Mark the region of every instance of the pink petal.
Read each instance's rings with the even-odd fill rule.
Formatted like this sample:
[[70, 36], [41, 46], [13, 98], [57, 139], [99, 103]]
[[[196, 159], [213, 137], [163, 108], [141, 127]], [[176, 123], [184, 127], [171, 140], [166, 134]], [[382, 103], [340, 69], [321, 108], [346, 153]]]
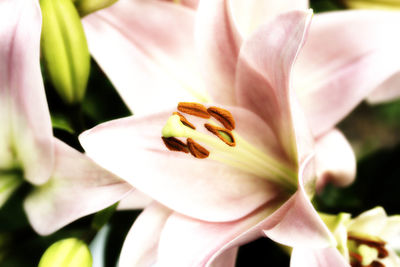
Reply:
[[232, 267], [236, 266], [236, 260], [238, 251], [238, 247], [235, 247], [225, 251], [213, 261], [211, 262], [209, 266], [212, 267]]
[[[218, 223], [200, 221], [175, 213], [169, 217], [162, 232], [158, 252], [158, 262], [162, 266], [205, 266], [212, 266], [223, 263], [229, 264], [233, 259], [229, 256], [234, 248], [258, 238], [264, 232], [276, 241], [290, 246], [311, 247], [327, 247], [335, 240], [312, 206], [302, 185], [300, 189], [288, 202], [281, 206], [285, 199], [277, 199], [268, 203], [264, 206], [251, 214], [237, 221]], [[299, 181], [309, 188], [312, 178], [313, 170], [309, 160], [303, 164], [302, 170], [304, 178]]]
[[126, 210], [139, 209], [143, 209], [149, 205], [149, 204], [154, 201], [148, 196], [144, 194], [138, 190], [134, 190], [122, 199], [120, 201], [118, 205], [118, 210]]
[[[251, 212], [279, 193], [277, 189], [265, 180], [243, 171], [210, 159], [197, 159], [188, 154], [180, 152], [171, 152], [164, 145], [161, 138], [161, 130], [173, 110], [149, 116], [136, 116], [118, 120], [103, 124], [82, 134], [80, 140], [88, 155], [99, 164], [127, 181], [136, 188], [167, 207], [189, 216], [210, 221], [227, 221], [240, 218]], [[236, 119], [241, 116], [246, 119], [237, 120], [237, 130], [240, 135], [241, 128], [251, 133], [259, 129], [268, 128], [256, 123], [262, 120], [253, 114], [240, 109], [230, 109]], [[253, 139], [260, 138], [258, 144], [262, 144], [265, 132], [259, 132]]]
[[177, 4], [180, 4], [193, 9], [196, 9], [198, 5], [199, 0], [163, 0], [161, 1], [173, 2]]
[[196, 56], [194, 45], [194, 26], [195, 14], [193, 10], [175, 4], [157, 0], [139, 1], [122, 0], [108, 8], [90, 15], [83, 20], [90, 50], [92, 55], [107, 75], [131, 110], [136, 114], [143, 114], [151, 112], [156, 107], [161, 108], [174, 104], [178, 100], [182, 101], [199, 100], [200, 96], [195, 94], [203, 90], [197, 67], [193, 62]]
[[157, 248], [161, 232], [165, 223], [171, 212], [169, 209], [155, 202], [143, 211], [137, 219], [128, 233], [122, 248], [119, 261], [119, 267], [133, 267], [131, 266], [139, 267], [143, 266], [144, 267], [152, 266], [155, 262], [157, 258]]
[[36, 188], [25, 200], [24, 207], [31, 225], [39, 234], [46, 235], [55, 231], [77, 219], [105, 208], [118, 201], [134, 189], [128, 184], [98, 166], [85, 155], [73, 149], [59, 140], [55, 139], [56, 155], [55, 170], [49, 182], [42, 186]]
[[242, 40], [231, 20], [228, 8], [228, 0], [216, 0], [212, 1], [201, 1], [197, 12], [196, 23], [196, 44], [198, 49], [200, 65], [202, 64], [203, 77], [210, 94], [215, 102], [227, 105], [233, 105], [236, 103], [234, 91], [234, 85], [236, 66], [239, 50]]
[[310, 29], [309, 37], [295, 66], [293, 74], [293, 85], [297, 92], [301, 103], [309, 120], [314, 135], [318, 135], [332, 127], [344, 117], [362, 100], [376, 88], [400, 69], [400, 36], [392, 33], [397, 31], [400, 24], [400, 15], [396, 12], [372, 11], [346, 11], [344, 12], [331, 12], [316, 15]]
[[285, 12], [293, 10], [306, 10], [308, 7], [308, 1], [304, 0], [282, 0], [276, 1], [254, 0], [248, 0], [244, 1], [240, 0], [232, 0], [228, 2], [230, 3], [231, 11], [237, 26], [242, 36], [246, 37], [253, 33], [258, 27], [273, 17]]
[[343, 135], [339, 130], [335, 129], [328, 132], [317, 139], [316, 146], [316, 168], [318, 180], [317, 183], [317, 191], [321, 191], [326, 184], [330, 182], [338, 186], [346, 186], [350, 184], [354, 181], [356, 174], [356, 159], [351, 146]]
[[45, 96], [41, 74], [39, 57], [40, 49], [41, 14], [37, 1], [31, 0], [15, 0], [11, 1], [1, 1], [0, 6], [0, 121], [1, 126], [0, 135], [0, 169], [6, 169], [20, 164], [24, 172], [24, 176], [30, 183], [41, 184], [47, 181], [50, 176], [53, 166], [53, 156], [52, 131], [50, 117]]
[[169, 217], [163, 228], [158, 249], [158, 263], [162, 266], [191, 266], [195, 267], [212, 266], [229, 266], [236, 258], [235, 250], [240, 245], [254, 240], [262, 235], [261, 229], [258, 223], [274, 211], [279, 202], [273, 202], [268, 204], [262, 208], [248, 216], [237, 221], [222, 223], [214, 223], [197, 220], [175, 213]]
[[196, 9], [199, 3], [199, 0], [182, 0], [181, 3], [181, 4], [186, 6], [192, 8]]
[[337, 249], [332, 247], [323, 249], [310, 249], [298, 247], [298, 248], [293, 249], [291, 256], [291, 260], [290, 265], [292, 267], [325, 267], [329, 266], [342, 267], [350, 267], [350, 265], [346, 262], [344, 258]]
[[283, 205], [272, 215], [262, 222], [265, 235], [277, 242], [291, 247], [314, 248], [319, 248], [328, 247], [336, 244], [335, 239], [321, 219], [312, 205], [310, 201], [310, 193], [313, 193], [314, 178], [315, 172], [311, 154], [301, 165], [299, 172], [299, 178], [298, 191]]
[[294, 132], [292, 124], [291, 106], [290, 77], [292, 66], [296, 58], [298, 52], [304, 41], [307, 30], [310, 23], [311, 13], [308, 12], [295, 11], [283, 14], [266, 24], [262, 26], [245, 42], [241, 49], [238, 62], [236, 86], [238, 90], [237, 93], [237, 99], [240, 105], [253, 111], [264, 119], [267, 124], [272, 128], [290, 158], [296, 158], [296, 149]]
[[400, 72], [398, 72], [388, 79], [383, 83], [368, 96], [367, 101], [372, 104], [377, 104], [379, 103], [392, 101], [397, 99], [400, 98], [400, 91], [399, 87], [400, 81]]

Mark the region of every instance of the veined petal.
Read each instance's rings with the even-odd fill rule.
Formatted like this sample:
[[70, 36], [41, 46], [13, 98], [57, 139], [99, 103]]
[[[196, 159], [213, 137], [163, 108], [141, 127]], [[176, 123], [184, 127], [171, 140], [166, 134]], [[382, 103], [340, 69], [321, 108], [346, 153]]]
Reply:
[[[273, 212], [280, 202], [274, 201], [261, 208], [248, 216], [237, 221], [222, 223], [214, 223], [197, 220], [175, 213], [170, 216], [165, 224], [161, 234], [158, 252], [158, 263], [162, 266], [177, 266], [181, 267], [188, 266], [198, 267], [209, 266], [228, 266], [236, 254], [232, 255], [235, 251], [234, 249], [240, 245], [254, 240], [262, 235], [262, 231], [258, 223]], [[228, 260], [228, 262], [223, 261]]]
[[[246, 215], [280, 193], [278, 189], [266, 180], [244, 171], [211, 159], [199, 159], [181, 152], [171, 152], [165, 146], [161, 138], [162, 129], [173, 110], [147, 116], [135, 116], [106, 123], [96, 127], [82, 134], [80, 140], [88, 155], [99, 164], [129, 182], [136, 188], [167, 207], [189, 216], [208, 221], [227, 221], [237, 219]], [[230, 110], [236, 118], [245, 115], [246, 120], [237, 120], [237, 132], [242, 128], [250, 132], [255, 132], [254, 127], [260, 126], [253, 122], [261, 120], [247, 111], [239, 109], [237, 117], [234, 111]], [[259, 132], [254, 138], [263, 137], [265, 132]]]
[[316, 170], [318, 179], [317, 182], [317, 191], [320, 191], [327, 183], [331, 182], [338, 186], [346, 186], [350, 184], [354, 181], [356, 174], [356, 159], [351, 146], [341, 132], [336, 129], [334, 129], [321, 136], [317, 139], [315, 148], [316, 150]]
[[273, 17], [285, 12], [293, 10], [306, 10], [308, 7], [308, 1], [304, 0], [282, 0], [276, 1], [254, 0], [248, 0], [244, 1], [240, 0], [229, 0], [230, 8], [238, 29], [243, 37], [245, 38], [251, 35], [255, 29], [256, 29], [265, 22]]
[[6, 169], [16, 167], [22, 167], [25, 179], [34, 184], [41, 184], [47, 181], [50, 176], [53, 166], [53, 154], [52, 131], [50, 117], [45, 96], [41, 74], [39, 57], [40, 49], [41, 14], [37, 1], [31, 0], [17, 0], [13, 1], [1, 1], [0, 6], [0, 121], [1, 126], [0, 133], [0, 169]]
[[350, 267], [350, 265], [346, 262], [344, 257], [341, 255], [337, 249], [332, 247], [328, 248], [320, 249], [314, 249], [297, 247], [292, 250], [290, 265], [292, 267], [324, 267], [328, 266], [343, 267]]
[[121, 252], [119, 260], [119, 267], [144, 267], [153, 266], [157, 259], [157, 251], [160, 235], [165, 223], [172, 211], [158, 203], [154, 202], [144, 210], [136, 220], [126, 237]]
[[298, 191], [283, 205], [273, 214], [266, 219], [263, 223], [264, 232], [268, 237], [277, 242], [291, 247], [314, 248], [323, 248], [331, 246], [336, 247], [336, 240], [319, 216], [310, 201], [310, 193], [313, 192], [315, 172], [311, 154], [301, 165], [299, 172], [299, 178]]
[[203, 101], [207, 100], [202, 93], [203, 88], [197, 66], [194, 62], [196, 58], [196, 54], [194, 46], [194, 26], [195, 14], [193, 10], [175, 4], [157, 0], [139, 1], [122, 0], [108, 8], [90, 15], [83, 20], [90, 51], [95, 59], [107, 75], [131, 110], [136, 114], [143, 114], [151, 112], [155, 106], [161, 108], [176, 103], [177, 99], [188, 101], [192, 100]]
[[196, 16], [196, 41], [199, 57], [199, 61], [201, 65], [205, 82], [209, 92], [215, 102], [227, 105], [233, 105], [236, 103], [234, 89], [236, 66], [240, 46], [242, 41], [240, 36], [232, 22], [228, 8], [228, 0], [215, 0], [213, 1], [201, 1]]
[[243, 45], [240, 52], [237, 70], [237, 78], [236, 83], [238, 103], [242, 106], [253, 111], [264, 119], [264, 120], [273, 130], [289, 157], [293, 159], [297, 159], [295, 136], [292, 120], [290, 94], [290, 77], [292, 66], [296, 58], [297, 54], [303, 43], [311, 18], [311, 12], [293, 11], [279, 16], [259, 28]]
[[56, 159], [54, 172], [49, 182], [35, 189], [25, 200], [24, 207], [31, 225], [39, 234], [46, 235], [51, 233], [71, 222], [86, 215], [96, 212], [109, 206], [118, 201], [134, 189], [128, 184], [97, 165], [85, 155], [73, 149], [64, 143], [56, 139]]
[[397, 31], [400, 20], [399, 12], [371, 11], [345, 11], [341, 12], [331, 12], [316, 15], [310, 29], [309, 37], [299, 58], [295, 65], [293, 73], [293, 84], [311, 126], [314, 135], [319, 135], [333, 126], [345, 116], [363, 99], [386, 80], [399, 71], [400, 65], [400, 36], [392, 33]]

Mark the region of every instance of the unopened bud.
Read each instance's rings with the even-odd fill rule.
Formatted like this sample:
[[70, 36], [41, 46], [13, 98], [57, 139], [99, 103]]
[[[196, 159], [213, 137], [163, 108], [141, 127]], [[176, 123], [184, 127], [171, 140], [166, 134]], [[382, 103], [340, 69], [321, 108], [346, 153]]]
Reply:
[[345, 6], [351, 9], [372, 9], [393, 10], [400, 10], [400, 1], [398, 0], [384, 0], [386, 1], [378, 0], [342, 0], [345, 5]]
[[113, 4], [119, 0], [75, 0], [75, 5], [79, 13], [82, 17], [89, 14], [112, 5]]
[[39, 267], [60, 267], [58, 266], [67, 267], [88, 267], [92, 266], [92, 257], [89, 249], [87, 245], [82, 241], [76, 238], [69, 238], [58, 241], [50, 246], [45, 252], [42, 257], [39, 263]]
[[12, 193], [16, 191], [23, 182], [22, 175], [16, 172], [17, 173], [11, 172], [3, 172], [3, 174], [0, 170], [0, 208], [2, 207], [12, 194]]
[[43, 22], [41, 44], [42, 52], [49, 77], [53, 85], [59, 94], [66, 103], [73, 104], [82, 100], [85, 94], [87, 84], [90, 70], [90, 57], [88, 48], [82, 24], [81, 25], [80, 17], [74, 5], [71, 0], [40, 0], [43, 17]]

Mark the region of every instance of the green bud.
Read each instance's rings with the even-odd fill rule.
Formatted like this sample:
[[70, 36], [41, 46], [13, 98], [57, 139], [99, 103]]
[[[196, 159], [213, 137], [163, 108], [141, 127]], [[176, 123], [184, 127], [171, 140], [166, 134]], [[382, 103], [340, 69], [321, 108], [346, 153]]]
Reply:
[[75, 5], [79, 13], [82, 17], [89, 14], [112, 5], [113, 4], [119, 0], [75, 0]]
[[384, 0], [386, 1], [378, 0], [343, 0], [344, 3], [348, 8], [353, 9], [372, 9], [393, 10], [399, 10], [400, 8], [400, 1], [398, 0]]
[[43, 18], [42, 36], [41, 43], [42, 52], [48, 74], [51, 81], [58, 93], [66, 103], [73, 104], [82, 100], [84, 96], [89, 76], [90, 68], [90, 56], [83, 28], [77, 11], [71, 0], [40, 0]]
[[23, 181], [21, 173], [15, 172], [8, 172], [0, 171], [0, 208], [2, 207], [12, 194], [12, 193], [16, 191], [23, 182]]
[[87, 245], [82, 241], [76, 238], [69, 238], [58, 241], [50, 246], [45, 252], [42, 257], [39, 263], [39, 267], [88, 267], [92, 266], [92, 257], [89, 249]]

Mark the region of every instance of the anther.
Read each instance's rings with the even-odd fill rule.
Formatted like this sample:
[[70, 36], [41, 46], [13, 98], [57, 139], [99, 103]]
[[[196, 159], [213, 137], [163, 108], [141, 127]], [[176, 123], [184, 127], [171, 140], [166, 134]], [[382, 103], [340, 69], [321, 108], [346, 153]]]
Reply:
[[182, 112], [185, 113], [207, 119], [210, 118], [210, 114], [207, 112], [207, 108], [203, 105], [198, 103], [186, 102], [179, 102], [178, 105], [177, 109]]
[[369, 265], [366, 267], [384, 267], [386, 266], [382, 263], [377, 261], [374, 261]]
[[177, 151], [187, 153], [189, 152], [189, 150], [186, 144], [180, 140], [174, 137], [170, 137], [166, 138], [167, 137], [162, 137], [162, 139], [165, 145], [169, 150], [173, 151]]
[[354, 261], [353, 260], [354, 264], [359, 263], [363, 262], [362, 261], [362, 256], [360, 254], [350, 251], [349, 254]]
[[231, 132], [231, 131], [228, 130], [224, 128], [216, 126], [207, 123], [203, 125], [205, 126], [205, 128], [215, 135], [229, 146], [235, 146], [235, 140]]
[[352, 240], [360, 244], [364, 244], [373, 247], [382, 247], [386, 245], [386, 242], [380, 239], [376, 238], [374, 239], [376, 240], [368, 239], [356, 236], [349, 234], [348, 236], [348, 240]]
[[199, 158], [201, 159], [206, 158], [209, 156], [209, 151], [203, 147], [199, 144], [194, 141], [193, 139], [189, 138], [187, 140], [187, 146], [190, 152], [194, 157]]
[[183, 115], [178, 112], [173, 112], [173, 115], [178, 115], [180, 117], [180, 121], [186, 126], [191, 128], [195, 130], [197, 128], [187, 120]]
[[220, 122], [223, 126], [229, 130], [233, 130], [235, 127], [235, 122], [233, 117], [231, 113], [227, 110], [216, 107], [211, 107], [207, 109], [207, 110], [209, 114]]

